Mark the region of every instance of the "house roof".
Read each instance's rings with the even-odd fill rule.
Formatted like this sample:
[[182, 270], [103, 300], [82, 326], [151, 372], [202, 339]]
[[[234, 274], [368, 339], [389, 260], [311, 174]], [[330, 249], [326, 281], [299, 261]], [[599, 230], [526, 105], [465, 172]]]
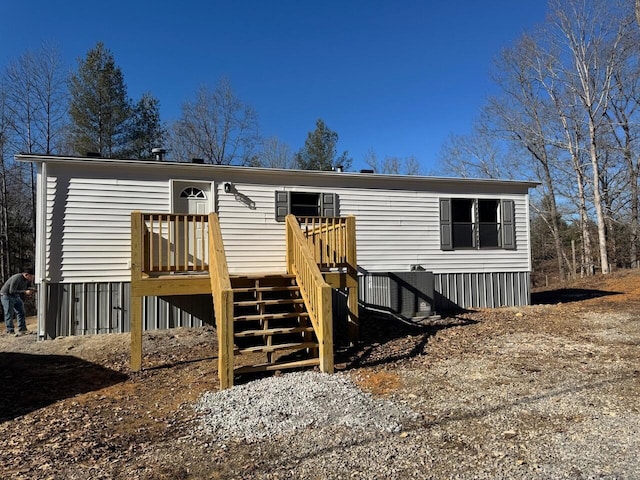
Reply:
[[215, 174], [216, 179], [222, 181], [228, 180], [233, 181], [250, 180], [279, 184], [328, 185], [367, 188], [416, 189], [434, 189], [439, 190], [454, 186], [485, 191], [496, 189], [522, 193], [526, 193], [528, 189], [537, 187], [541, 183], [532, 181], [497, 179], [489, 179], [423, 176], [382, 174], [363, 172], [348, 172], [283, 169], [204, 164], [199, 163], [122, 159], [31, 154], [19, 154], [15, 156], [17, 161], [38, 163], [95, 165], [97, 167], [111, 167], [133, 169], [147, 169], [152, 165], [154, 170], [163, 169]]

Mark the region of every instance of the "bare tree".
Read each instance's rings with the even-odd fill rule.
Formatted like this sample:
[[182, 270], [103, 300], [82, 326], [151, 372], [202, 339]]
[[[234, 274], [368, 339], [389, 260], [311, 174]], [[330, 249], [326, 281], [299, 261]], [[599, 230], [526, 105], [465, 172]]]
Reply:
[[[6, 102], [7, 114], [10, 118], [11, 132], [9, 139], [15, 151], [51, 154], [55, 152], [56, 143], [60, 141], [61, 133], [66, 120], [67, 100], [66, 78], [58, 50], [53, 46], [46, 44], [37, 51], [28, 51], [7, 66], [4, 74], [6, 90]], [[36, 173], [34, 164], [29, 164], [29, 180], [31, 207], [31, 231], [32, 241], [35, 242]]]
[[206, 163], [232, 165], [249, 165], [256, 162], [256, 146], [259, 140], [257, 115], [253, 108], [247, 105], [235, 96], [228, 79], [222, 79], [213, 91], [204, 85], [198, 90], [194, 99], [185, 102], [182, 107], [182, 117], [173, 124], [171, 154], [179, 159], [202, 158]]
[[367, 165], [377, 173], [397, 175], [422, 175], [423, 173], [421, 164], [415, 156], [411, 156], [404, 158], [392, 156], [385, 157], [384, 160], [379, 160], [374, 150], [370, 149], [365, 156], [365, 161]]
[[7, 182], [9, 150], [9, 138], [11, 126], [10, 119], [8, 114], [6, 89], [0, 79], [0, 158], [1, 164], [0, 177], [0, 278], [7, 279], [11, 271], [9, 246], [8, 237], [8, 205]]
[[[638, 250], [638, 244], [640, 240], [639, 221], [639, 209], [640, 203], [638, 185], [640, 178], [640, 108], [640, 65], [636, 62], [626, 61], [620, 63], [620, 68], [614, 71], [614, 87], [611, 102], [611, 106], [608, 115], [614, 147], [619, 153], [626, 168], [627, 175], [626, 188], [628, 192], [630, 213], [629, 218], [630, 235], [629, 244], [629, 254], [631, 266], [635, 268], [640, 268], [640, 260]], [[629, 40], [637, 45], [640, 30], [636, 30]], [[634, 49], [627, 49], [629, 53]]]
[[538, 47], [531, 36], [525, 35], [512, 48], [504, 50], [497, 62], [494, 79], [501, 88], [502, 94], [489, 100], [488, 115], [493, 118], [499, 131], [533, 160], [532, 167], [543, 186], [542, 194], [546, 199], [545, 205], [549, 208], [548, 214], [541, 216], [547, 221], [550, 232], [553, 236], [559, 277], [564, 280], [566, 274], [560, 229], [555, 176], [557, 171], [555, 150], [553, 147], [555, 130], [549, 128], [550, 116], [550, 104], [540, 94], [541, 88], [530, 60]]
[[277, 137], [271, 137], [264, 140], [261, 145], [261, 149], [258, 162], [259, 166], [269, 168], [292, 169], [296, 166], [295, 165], [293, 153], [289, 145], [280, 141]]
[[466, 178], [512, 178], [525, 176], [530, 176], [530, 172], [524, 171], [514, 159], [517, 156], [512, 154], [501, 137], [501, 132], [497, 132], [495, 120], [490, 108], [484, 106], [480, 115], [475, 121], [469, 134], [453, 134], [448, 137], [441, 149], [439, 157], [446, 175], [454, 175]]
[[614, 1], [595, 0], [591, 2], [585, 2], [581, 0], [554, 0], [551, 5], [551, 15], [552, 21], [557, 30], [558, 45], [564, 46], [560, 53], [569, 56], [563, 76], [568, 85], [575, 94], [582, 108], [587, 129], [587, 146], [591, 167], [594, 207], [598, 230], [598, 243], [602, 273], [609, 273], [610, 269], [607, 247], [606, 221], [601, 184], [603, 161], [599, 144], [608, 126], [607, 112], [610, 108], [615, 79], [614, 75], [624, 58], [629, 58], [626, 50], [630, 46], [625, 40], [629, 33], [633, 20], [631, 15], [625, 13], [624, 5]]

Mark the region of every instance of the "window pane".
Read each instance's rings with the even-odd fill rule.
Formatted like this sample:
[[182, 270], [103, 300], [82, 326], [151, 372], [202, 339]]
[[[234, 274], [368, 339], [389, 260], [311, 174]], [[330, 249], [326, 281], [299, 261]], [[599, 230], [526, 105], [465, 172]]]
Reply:
[[498, 200], [478, 200], [478, 221], [481, 223], [487, 222], [488, 223], [498, 223], [498, 207], [499, 203]]
[[451, 204], [451, 213], [453, 222], [472, 222], [472, 215], [473, 199], [452, 199]]
[[473, 247], [473, 224], [469, 222], [463, 223], [453, 223], [453, 248], [469, 248]]
[[290, 213], [296, 216], [320, 216], [320, 193], [291, 192], [291, 209]]
[[480, 248], [484, 248], [499, 247], [499, 224], [495, 223], [481, 223], [479, 226], [479, 236]]

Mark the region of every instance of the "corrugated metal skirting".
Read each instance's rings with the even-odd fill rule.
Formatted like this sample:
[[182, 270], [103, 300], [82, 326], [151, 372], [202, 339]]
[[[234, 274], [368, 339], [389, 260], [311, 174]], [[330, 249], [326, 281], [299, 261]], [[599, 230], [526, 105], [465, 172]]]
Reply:
[[359, 278], [359, 290], [360, 300], [365, 306], [382, 308], [406, 316], [412, 316], [410, 306], [416, 312], [412, 315], [422, 315], [423, 303], [427, 303], [431, 309], [437, 313], [459, 309], [476, 308], [493, 308], [505, 306], [522, 306], [530, 304], [530, 272], [472, 273], [434, 274], [424, 271], [422, 272], [407, 272], [367, 273]]
[[368, 273], [359, 278], [359, 300], [366, 307], [385, 310], [408, 318], [421, 316], [425, 317], [431, 315], [434, 305], [434, 276], [432, 272], [426, 271], [411, 271], [405, 272]]
[[[391, 273], [371, 273], [360, 277], [359, 300], [367, 306], [376, 306], [408, 316], [442, 312], [462, 308], [493, 308], [507, 306], [522, 306], [530, 304], [530, 272], [433, 274], [429, 272]], [[47, 306], [45, 328], [45, 338], [54, 338], [60, 336], [128, 332], [130, 328], [129, 306], [130, 302], [130, 282], [104, 282], [100, 283], [47, 284]], [[214, 323], [212, 299], [210, 295], [191, 295], [167, 297], [143, 297], [143, 329], [148, 330], [163, 329], [175, 327], [197, 327]], [[347, 310], [344, 292], [334, 291], [334, 317], [339, 318], [346, 316]]]
[[524, 306], [530, 304], [530, 272], [500, 272], [498, 273], [466, 273], [434, 274], [436, 296], [435, 294], [436, 311], [443, 311], [458, 308], [495, 308], [507, 306]]
[[[130, 331], [129, 307], [130, 303], [130, 282], [103, 282], [97, 283], [47, 284], [47, 306], [45, 326], [45, 338], [54, 338], [59, 336], [97, 334], [102, 333], [120, 333]], [[199, 327], [206, 323], [213, 323], [213, 312], [211, 296], [203, 295], [193, 295], [178, 297], [144, 297], [143, 306], [143, 329], [148, 330], [162, 329], [174, 327]]]

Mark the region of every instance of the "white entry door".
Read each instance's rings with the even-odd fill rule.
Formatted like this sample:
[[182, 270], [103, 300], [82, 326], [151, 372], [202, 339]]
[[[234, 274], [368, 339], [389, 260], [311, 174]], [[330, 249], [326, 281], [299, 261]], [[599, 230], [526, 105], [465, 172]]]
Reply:
[[[173, 243], [177, 251], [178, 257], [184, 259], [185, 267], [189, 268], [208, 263], [208, 251], [206, 241], [208, 234], [208, 224], [200, 222], [188, 223], [179, 221], [174, 231], [174, 239]], [[174, 182], [174, 213], [207, 215], [211, 210], [210, 196], [211, 188], [209, 183]]]

